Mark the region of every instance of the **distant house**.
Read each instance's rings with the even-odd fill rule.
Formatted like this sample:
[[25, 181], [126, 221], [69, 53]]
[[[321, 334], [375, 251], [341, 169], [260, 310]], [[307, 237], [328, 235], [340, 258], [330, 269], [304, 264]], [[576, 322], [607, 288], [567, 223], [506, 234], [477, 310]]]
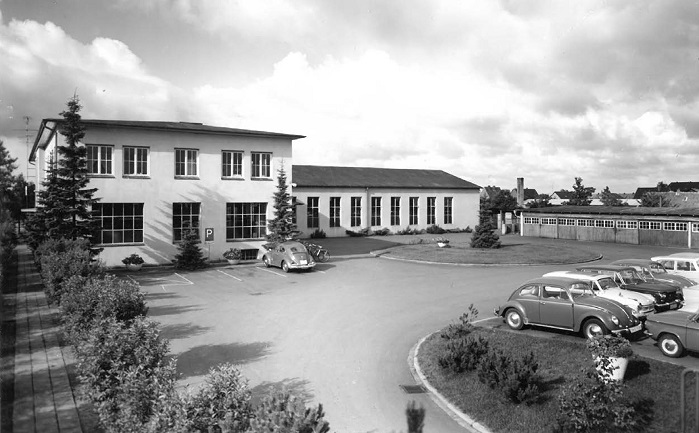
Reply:
[[699, 192], [699, 182], [694, 182], [688, 181], [690, 182], [671, 182], [668, 186], [669, 191], [676, 192]]
[[330, 237], [347, 236], [346, 231], [376, 230], [386, 228], [394, 233], [407, 227], [420, 230], [435, 225], [448, 229], [475, 227], [478, 223], [480, 186], [440, 170], [321, 166], [293, 165], [293, 194], [296, 201], [297, 226], [306, 236], [317, 230], [322, 230]]
[[493, 197], [500, 191], [501, 191], [501, 188], [496, 186], [485, 186], [480, 189], [480, 196], [485, 199], [489, 199]]
[[639, 187], [633, 195], [632, 199], [633, 198], [640, 201], [646, 193], [654, 193], [658, 192], [658, 191], [657, 187]]
[[[525, 204], [534, 200], [538, 197], [538, 193], [536, 189], [526, 188], [524, 188], [523, 191], [524, 200], [524, 204]], [[517, 188], [515, 188], [511, 190], [511, 192], [512, 196], [516, 198], [517, 196]]]
[[551, 195], [551, 200], [548, 202], [552, 205], [561, 205], [566, 202], [570, 201], [574, 196], [574, 192], [564, 190], [554, 191]]

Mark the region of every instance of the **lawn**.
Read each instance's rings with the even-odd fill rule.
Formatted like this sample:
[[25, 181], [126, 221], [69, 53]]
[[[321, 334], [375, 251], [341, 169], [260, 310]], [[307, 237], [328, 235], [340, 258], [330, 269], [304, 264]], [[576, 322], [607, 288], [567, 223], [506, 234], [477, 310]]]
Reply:
[[563, 264], [587, 262], [600, 258], [600, 254], [567, 244], [549, 244], [515, 243], [504, 244], [498, 249], [476, 249], [470, 248], [468, 240], [457, 242], [451, 242], [449, 248], [440, 248], [429, 239], [421, 243], [401, 245], [387, 249], [382, 255], [383, 257], [444, 263], [465, 264]]
[[[432, 335], [422, 344], [418, 356], [419, 364], [431, 384], [451, 402], [465, 413], [495, 432], [552, 432], [556, 423], [556, 417], [559, 412], [557, 398], [564, 385], [574, 377], [593, 365], [591, 357], [583, 339], [577, 342], [547, 339], [501, 330], [475, 327], [473, 335], [482, 335], [489, 340], [491, 347], [503, 349], [516, 358], [533, 351], [537, 359], [544, 389], [541, 401], [531, 405], [507, 403], [498, 393], [480, 382], [475, 372], [456, 374], [439, 366], [438, 357], [446, 342], [438, 333]], [[635, 356], [630, 361], [625, 380], [627, 396], [633, 401], [646, 400], [653, 420], [646, 431], [655, 432], [680, 431], [680, 375], [684, 368], [667, 363]]]

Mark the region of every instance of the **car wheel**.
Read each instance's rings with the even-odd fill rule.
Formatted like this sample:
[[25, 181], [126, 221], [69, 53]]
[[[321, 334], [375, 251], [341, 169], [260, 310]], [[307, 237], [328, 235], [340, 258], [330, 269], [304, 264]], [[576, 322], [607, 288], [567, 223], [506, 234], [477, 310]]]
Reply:
[[264, 264], [267, 268], [271, 267], [271, 261], [269, 257], [268, 256], [264, 256], [263, 259]]
[[682, 355], [684, 348], [682, 344], [679, 339], [675, 336], [671, 334], [664, 334], [658, 338], [658, 346], [661, 352], [666, 356], [676, 358]]
[[583, 334], [586, 338], [591, 339], [594, 337], [606, 335], [610, 332], [606, 327], [600, 320], [596, 319], [588, 319], [583, 326]]
[[290, 268], [286, 261], [282, 261], [281, 266], [281, 267], [283, 271], [288, 273], [290, 270]]
[[505, 320], [507, 324], [511, 329], [516, 330], [521, 330], [524, 325], [524, 321], [522, 316], [520, 312], [514, 308], [510, 308], [512, 309], [507, 310], [505, 314]]

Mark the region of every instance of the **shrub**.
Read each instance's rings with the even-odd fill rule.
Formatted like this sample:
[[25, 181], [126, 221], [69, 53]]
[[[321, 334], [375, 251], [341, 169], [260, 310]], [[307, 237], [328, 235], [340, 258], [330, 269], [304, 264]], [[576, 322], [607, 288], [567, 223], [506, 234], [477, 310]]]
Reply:
[[446, 233], [446, 230], [437, 225], [432, 225], [425, 229], [425, 230], [427, 233], [432, 234], [442, 234]]
[[263, 399], [254, 412], [254, 418], [251, 419], [249, 433], [326, 433], [330, 430], [328, 422], [324, 420], [325, 413], [321, 404], [314, 408], [306, 408], [302, 399], [285, 391], [281, 391]]
[[453, 323], [448, 325], [440, 334], [443, 339], [456, 339], [465, 337], [469, 335], [473, 328], [472, 321], [478, 317], [479, 311], [475, 308], [473, 304], [470, 304], [467, 312], [463, 313], [459, 318], [459, 323]]
[[474, 230], [469, 226], [467, 226], [464, 230], [464, 232], [469, 233], [470, 233]]
[[350, 230], [346, 230], [346, 234], [351, 237], [360, 237], [369, 236], [370, 229], [368, 228], [364, 228], [357, 232]]
[[391, 233], [389, 228], [381, 228], [383, 229], [374, 230], [372, 234], [376, 236], [386, 236], [390, 234]]
[[175, 257], [174, 263], [176, 268], [179, 269], [194, 270], [203, 268], [207, 266], [206, 259], [200, 246], [200, 239], [197, 231], [193, 229], [189, 229], [187, 230], [183, 230], [182, 240], [177, 247], [180, 252]]
[[211, 369], [205, 380], [204, 384], [199, 390], [186, 404], [187, 417], [193, 429], [197, 431], [215, 433], [222, 432], [245, 431], [248, 426], [250, 416], [252, 412], [251, 399], [251, 393], [247, 386], [247, 381], [236, 367], [230, 363], [226, 363]]
[[321, 229], [316, 229], [310, 234], [310, 238], [315, 239], [326, 238], [326, 233]]
[[628, 358], [633, 355], [633, 351], [628, 340], [621, 336], [617, 335], [601, 335], [588, 340], [587, 345], [593, 357], [597, 358], [606, 357], [611, 357]]
[[479, 380], [494, 389], [499, 389], [505, 398], [514, 403], [531, 403], [538, 399], [541, 392], [538, 385], [539, 379], [537, 374], [538, 366], [532, 351], [519, 360], [510, 357], [499, 350], [493, 350], [482, 357], [477, 367]]
[[129, 326], [111, 317], [95, 323], [88, 331], [88, 335], [76, 349], [78, 356], [78, 373], [81, 380], [86, 386], [86, 395], [93, 404], [100, 419], [101, 424], [107, 432], [140, 431], [154, 413], [154, 403], [164, 396], [171, 395], [175, 385], [176, 373], [174, 360], [167, 361], [168, 342], [162, 339], [156, 323], [143, 318], [137, 318]]
[[135, 265], [144, 264], [144, 259], [134, 252], [133, 254], [122, 259], [122, 263], [125, 265], [130, 265], [128, 264]]
[[421, 238], [417, 238], [415, 239], [410, 239], [409, 244], [412, 245], [416, 245], [425, 243], [427, 242], [423, 239]]
[[480, 335], [476, 338], [468, 337], [466, 338], [449, 340], [446, 345], [445, 352], [439, 355], [438, 360], [440, 367], [450, 370], [455, 373], [461, 373], [465, 371], [472, 371], [476, 369], [482, 357], [489, 353], [489, 345], [487, 340]]
[[93, 322], [108, 318], [113, 318], [128, 325], [136, 318], [145, 316], [148, 310], [145, 300], [145, 295], [141, 292], [138, 284], [132, 281], [120, 279], [113, 275], [108, 274], [102, 277], [92, 278], [77, 276], [71, 277], [65, 284], [65, 291], [62, 297], [61, 304], [64, 326], [70, 340], [77, 344], [79, 339], [84, 335], [84, 331], [92, 326]]
[[404, 229], [400, 230], [395, 233], [398, 235], [413, 235], [418, 234], [418, 230], [414, 229], [411, 229], [409, 226]]
[[50, 240], [41, 245], [38, 250], [41, 264], [40, 269], [45, 291], [49, 302], [60, 305], [64, 289], [64, 282], [73, 276], [81, 276], [86, 277], [99, 271], [91, 266], [91, 254], [88, 240], [73, 240], [61, 239], [59, 240]]
[[240, 249], [236, 248], [230, 248], [221, 255], [227, 260], [241, 260], [242, 258], [242, 252]]

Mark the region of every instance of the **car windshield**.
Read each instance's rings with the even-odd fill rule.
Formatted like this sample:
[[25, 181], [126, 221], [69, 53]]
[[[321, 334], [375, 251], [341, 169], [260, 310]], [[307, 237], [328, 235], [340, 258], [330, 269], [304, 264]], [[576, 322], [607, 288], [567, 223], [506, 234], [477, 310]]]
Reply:
[[625, 284], [637, 284], [641, 283], [645, 281], [638, 273], [631, 269], [619, 271], [619, 274]]
[[653, 263], [650, 265], [651, 271], [651, 272], [659, 274], [663, 274], [667, 273], [667, 271], [663, 266], [662, 264], [658, 263]]
[[610, 277], [604, 277], [606, 278], [602, 278], [597, 281], [599, 286], [602, 290], [606, 290], [611, 289], [620, 288], [616, 281]]
[[646, 279], [654, 279], [654, 278], [649, 268], [648, 268], [641, 266], [634, 266], [634, 267], [640, 274], [640, 275]]

